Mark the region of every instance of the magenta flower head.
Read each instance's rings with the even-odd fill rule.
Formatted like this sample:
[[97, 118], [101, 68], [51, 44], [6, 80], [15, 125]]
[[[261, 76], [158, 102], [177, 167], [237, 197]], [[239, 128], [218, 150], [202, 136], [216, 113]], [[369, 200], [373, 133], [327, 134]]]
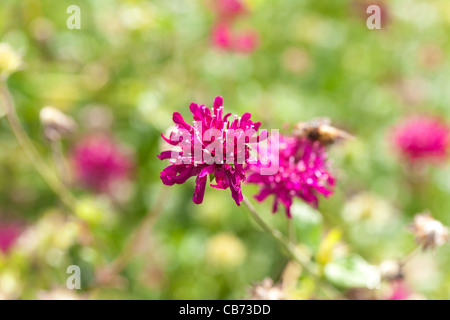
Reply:
[[414, 116], [405, 120], [396, 127], [394, 129], [393, 135], [395, 145], [404, 157], [410, 161], [414, 162], [418, 160], [441, 160], [447, 156], [449, 144], [449, 128], [438, 119], [425, 116]]
[[222, 22], [215, 25], [212, 30], [212, 42], [215, 47], [223, 50], [245, 54], [250, 54], [258, 48], [259, 44], [259, 36], [257, 32], [253, 30], [239, 32], [232, 29], [229, 23], [225, 22]]
[[19, 236], [21, 232], [21, 228], [18, 224], [14, 223], [1, 223], [0, 221], [0, 249], [3, 253], [7, 253], [14, 244]]
[[79, 142], [74, 149], [72, 155], [72, 159], [75, 169], [77, 180], [87, 187], [97, 192], [108, 192], [113, 183], [127, 179], [130, 175], [133, 163], [129, 156], [113, 139], [106, 135], [99, 134], [86, 137]]
[[249, 54], [256, 50], [259, 44], [259, 36], [257, 32], [255, 31], [246, 31], [236, 35], [234, 41], [234, 49], [238, 52], [245, 53]]
[[215, 4], [215, 9], [217, 12], [220, 18], [233, 19], [240, 15], [247, 13], [247, 9], [243, 1], [244, 0], [214, 0]]
[[193, 115], [193, 125], [186, 122], [178, 111], [173, 114], [173, 120], [177, 127], [168, 138], [161, 134], [162, 138], [175, 148], [172, 150], [164, 151], [157, 157], [161, 160], [170, 159], [171, 164], [162, 171], [160, 176], [163, 183], [167, 185], [182, 184], [192, 177], [196, 176], [196, 185], [193, 198], [193, 203], [200, 204], [203, 200], [208, 176], [217, 183], [210, 186], [220, 189], [230, 188], [232, 197], [238, 206], [243, 199], [240, 183], [246, 179], [244, 168], [250, 161], [250, 144], [263, 140], [262, 133], [261, 137], [256, 135], [261, 124], [252, 122], [250, 113], [245, 113], [240, 117], [234, 116], [233, 120], [228, 120], [230, 113], [223, 116], [223, 101], [222, 97], [216, 97], [212, 110], [203, 105], [192, 103], [189, 108]]
[[[260, 193], [254, 197], [260, 202], [264, 200], [270, 195], [274, 195], [275, 199], [272, 212], [277, 212], [279, 202], [285, 206], [287, 216], [291, 217], [290, 209], [295, 197], [301, 198], [307, 203], [314, 207], [318, 207], [318, 196], [321, 194], [326, 197], [332, 194], [335, 181], [332, 175], [328, 172], [326, 149], [318, 142], [314, 142], [304, 137], [293, 137], [279, 135], [279, 154], [272, 152], [270, 144], [267, 149], [267, 153], [259, 155], [259, 158], [267, 163], [278, 162], [278, 172], [271, 175], [267, 175], [261, 174], [261, 166], [267, 166], [260, 161], [255, 165], [248, 166], [249, 174], [247, 181], [249, 183], [254, 183], [260, 186]], [[268, 154], [268, 161], [264, 160]]]
[[226, 23], [220, 23], [213, 27], [212, 34], [212, 41], [214, 46], [220, 49], [229, 50], [231, 50], [233, 46], [232, 32], [230, 26]]

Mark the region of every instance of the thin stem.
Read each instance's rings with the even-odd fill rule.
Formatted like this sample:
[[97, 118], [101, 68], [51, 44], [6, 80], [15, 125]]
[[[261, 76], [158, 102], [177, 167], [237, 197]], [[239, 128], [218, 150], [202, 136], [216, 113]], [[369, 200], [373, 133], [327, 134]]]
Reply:
[[169, 193], [167, 188], [163, 187], [159, 192], [159, 193], [156, 197], [156, 201], [154, 205], [144, 217], [135, 229], [123, 249], [110, 265], [99, 271], [97, 282], [108, 282], [114, 279], [129, 263], [135, 255], [141, 244], [147, 239], [152, 228], [164, 206], [166, 204]]
[[307, 257], [301, 255], [299, 251], [295, 248], [295, 244], [289, 242], [278, 230], [273, 228], [266, 223], [260, 216], [250, 201], [244, 196], [243, 201], [248, 208], [250, 212], [252, 217], [255, 221], [261, 228], [272, 236], [288, 254], [292, 258], [296, 261], [310, 274], [315, 277], [318, 277], [317, 267], [312, 264]]
[[291, 243], [296, 243], [296, 233], [295, 226], [293, 222], [293, 221], [292, 217], [291, 219], [287, 219], [288, 238], [290, 242]]
[[18, 118], [13, 100], [5, 83], [1, 81], [0, 86], [0, 98], [1, 102], [4, 106], [7, 120], [16, 139], [26, 155], [36, 170], [53, 191], [57, 194], [60, 199], [67, 207], [73, 211], [75, 211], [76, 205], [76, 198], [68, 191], [57, 177], [56, 177], [51, 169], [42, 158], [29, 138], [22, 126]]
[[309, 258], [305, 256], [297, 249], [295, 244], [288, 241], [278, 230], [273, 228], [266, 223], [260, 216], [252, 204], [247, 197], [243, 196], [243, 201], [249, 210], [252, 217], [259, 226], [273, 237], [286, 252], [290, 258], [299, 263], [305, 271], [309, 273], [317, 282], [322, 284], [325, 290], [327, 295], [332, 294], [337, 298], [345, 300], [346, 298], [333, 286], [321, 278], [319, 273], [318, 268]]
[[422, 248], [421, 246], [418, 246], [415, 248], [400, 261], [400, 265], [403, 267], [410, 261], [420, 252]]
[[64, 156], [61, 144], [61, 141], [57, 140], [58, 141], [50, 141], [50, 146], [52, 151], [53, 161], [58, 171], [59, 178], [66, 188], [70, 186], [71, 182], [71, 177], [70, 172], [68, 168], [67, 163]]

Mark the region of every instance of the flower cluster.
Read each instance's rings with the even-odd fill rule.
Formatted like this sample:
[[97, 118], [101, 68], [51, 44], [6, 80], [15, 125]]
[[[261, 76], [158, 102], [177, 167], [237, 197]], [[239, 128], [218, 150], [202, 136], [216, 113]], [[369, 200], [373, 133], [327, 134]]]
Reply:
[[214, 10], [217, 16], [217, 20], [212, 30], [212, 40], [214, 45], [218, 48], [230, 51], [234, 51], [244, 53], [251, 53], [257, 48], [259, 40], [258, 34], [254, 30], [240, 31], [234, 31], [232, 27], [237, 18], [248, 12], [248, 10], [242, 0], [216, 0]]
[[449, 128], [436, 118], [428, 117], [421, 117], [415, 116], [405, 120], [394, 129], [394, 143], [404, 157], [410, 161], [425, 160], [441, 160], [448, 154], [450, 132]]
[[295, 197], [299, 197], [314, 207], [318, 207], [318, 197], [320, 193], [326, 197], [333, 193], [332, 188], [335, 183], [335, 179], [328, 171], [327, 161], [325, 149], [319, 142], [312, 141], [304, 137], [279, 136], [279, 156], [269, 148], [268, 163], [274, 161], [278, 161], [278, 172], [273, 175], [261, 175], [261, 168], [268, 164], [263, 162], [267, 157], [261, 154], [260, 159], [264, 160], [255, 165], [250, 165], [248, 169], [250, 173], [247, 182], [260, 185], [260, 193], [254, 197], [259, 201], [262, 201], [270, 195], [275, 195], [275, 200], [273, 206], [273, 212], [277, 211], [279, 202], [285, 206], [287, 217], [291, 216], [290, 208]]
[[[172, 146], [182, 147], [182, 151], [164, 151], [157, 157], [161, 160], [171, 159], [171, 164], [161, 172], [161, 180], [166, 185], [182, 184], [190, 178], [196, 176], [196, 186], [193, 198], [194, 203], [199, 204], [203, 201], [208, 176], [213, 177], [217, 183], [210, 186], [220, 189], [230, 188], [231, 194], [238, 206], [243, 199], [240, 183], [246, 179], [244, 167], [249, 161], [250, 157], [249, 143], [258, 141], [261, 137], [252, 135], [258, 131], [261, 124], [252, 122], [250, 113], [246, 113], [241, 117], [234, 116], [234, 120], [228, 120], [231, 114], [223, 115], [223, 101], [222, 97], [216, 97], [213, 106], [212, 111], [204, 105], [190, 104], [190, 110], [193, 115], [194, 125], [188, 124], [178, 112], [173, 113], [173, 119], [176, 128], [167, 139], [163, 134], [163, 139]], [[216, 132], [209, 137], [209, 132]], [[228, 134], [233, 131], [233, 138]], [[227, 156], [224, 162], [223, 155]], [[179, 132], [185, 132], [184, 136]]]

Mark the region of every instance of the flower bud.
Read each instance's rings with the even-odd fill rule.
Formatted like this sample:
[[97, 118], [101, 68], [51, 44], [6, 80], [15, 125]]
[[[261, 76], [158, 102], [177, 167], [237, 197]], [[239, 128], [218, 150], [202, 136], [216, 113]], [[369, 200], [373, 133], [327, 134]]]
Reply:
[[401, 279], [403, 278], [403, 272], [401, 263], [399, 261], [391, 260], [387, 260], [382, 262], [379, 266], [381, 277], [383, 280], [387, 280], [389, 281]]
[[0, 80], [4, 80], [8, 78], [11, 74], [17, 71], [21, 68], [22, 64], [22, 58], [19, 53], [16, 52], [9, 44], [5, 43], [0, 43]]
[[247, 300], [285, 300], [286, 296], [281, 287], [281, 285], [273, 283], [272, 279], [266, 277], [262, 282], [253, 286], [250, 291], [250, 295]]
[[447, 242], [449, 238], [449, 229], [440, 222], [432, 218], [430, 212], [425, 212], [415, 216], [414, 221], [410, 227], [410, 229], [414, 235], [418, 244], [424, 247], [424, 249], [433, 248], [437, 246], [440, 246]]
[[76, 129], [77, 125], [73, 119], [57, 109], [50, 107], [46, 107], [41, 110], [40, 115], [40, 119], [44, 129], [44, 134], [46, 138], [50, 141], [55, 141], [59, 140], [63, 137], [72, 134]]

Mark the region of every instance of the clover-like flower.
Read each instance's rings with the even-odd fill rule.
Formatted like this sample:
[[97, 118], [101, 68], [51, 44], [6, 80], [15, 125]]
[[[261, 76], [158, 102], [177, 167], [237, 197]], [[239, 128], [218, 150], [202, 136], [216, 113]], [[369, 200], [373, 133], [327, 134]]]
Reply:
[[184, 120], [180, 113], [176, 112], [173, 115], [173, 120], [176, 125], [168, 138], [161, 134], [164, 140], [175, 148], [172, 150], [164, 151], [157, 157], [161, 160], [170, 159], [171, 164], [162, 171], [160, 176], [163, 183], [167, 185], [182, 184], [192, 177], [196, 177], [196, 185], [193, 198], [193, 203], [200, 204], [203, 200], [208, 176], [211, 177], [211, 181], [215, 179], [216, 183], [210, 186], [220, 189], [230, 188], [232, 197], [238, 206], [243, 199], [240, 183], [246, 179], [244, 168], [249, 162], [250, 156], [250, 143], [254, 143], [261, 139], [256, 134], [261, 124], [252, 122], [250, 113], [245, 113], [240, 117], [234, 116], [233, 120], [228, 120], [230, 113], [223, 116], [223, 101], [222, 97], [216, 97], [211, 111], [207, 106], [193, 103], [189, 107], [193, 115], [194, 124], [189, 124]]
[[109, 192], [113, 183], [126, 180], [130, 175], [133, 165], [133, 161], [127, 152], [109, 136], [101, 134], [86, 136], [76, 145], [72, 154], [72, 160], [74, 164], [76, 177], [83, 185], [97, 192]]
[[259, 158], [264, 160], [267, 155], [269, 160], [268, 163], [277, 162], [279, 168], [277, 173], [270, 175], [261, 174], [261, 168], [266, 166], [262, 161], [248, 167], [249, 175], [247, 182], [256, 184], [260, 186], [259, 194], [254, 197], [259, 201], [263, 201], [270, 195], [274, 195], [275, 199], [272, 212], [277, 212], [279, 202], [285, 206], [287, 216], [291, 217], [290, 209], [293, 202], [293, 199], [297, 197], [314, 207], [318, 206], [318, 196], [321, 194], [326, 197], [332, 194], [335, 181], [333, 176], [328, 171], [327, 159], [325, 149], [319, 142], [312, 141], [304, 137], [279, 136], [279, 154], [273, 152], [271, 145], [267, 150], [259, 151], [260, 153], [268, 151], [268, 154], [260, 154]]
[[404, 157], [410, 161], [425, 160], [441, 160], [447, 156], [450, 140], [450, 129], [438, 119], [432, 117], [422, 116], [423, 117], [415, 116], [405, 120], [394, 129], [394, 141], [395, 145]]

